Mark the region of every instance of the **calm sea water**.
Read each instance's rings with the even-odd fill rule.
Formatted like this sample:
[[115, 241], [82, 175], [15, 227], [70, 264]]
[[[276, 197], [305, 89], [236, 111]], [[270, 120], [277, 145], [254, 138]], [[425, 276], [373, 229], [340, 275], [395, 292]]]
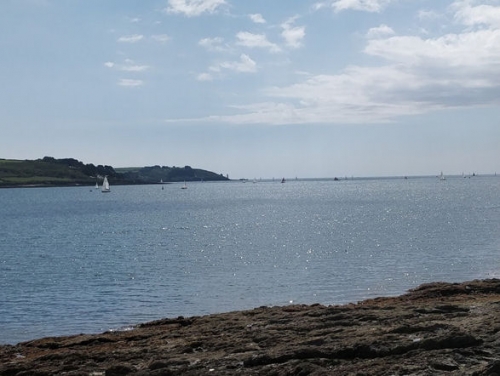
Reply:
[[122, 328], [145, 321], [166, 317], [187, 316], [253, 308], [257, 306], [303, 303], [343, 304], [371, 297], [397, 295], [424, 282], [437, 281], [459, 281], [500, 276], [500, 177], [457, 178], [441, 182], [435, 178], [354, 180], [342, 181], [304, 181], [244, 183], [195, 183], [183, 191], [178, 184], [159, 186], [115, 186], [109, 195], [87, 188], [1, 189], [0, 197], [0, 343], [14, 343], [44, 336], [98, 332]]

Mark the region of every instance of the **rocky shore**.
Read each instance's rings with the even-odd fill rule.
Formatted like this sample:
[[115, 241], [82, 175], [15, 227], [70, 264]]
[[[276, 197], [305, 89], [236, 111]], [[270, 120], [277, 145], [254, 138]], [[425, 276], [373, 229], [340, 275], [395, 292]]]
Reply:
[[399, 297], [379, 298], [342, 306], [304, 305], [293, 305], [282, 307], [261, 307], [256, 309], [197, 317], [166, 319], [143, 324], [130, 331], [63, 337], [45, 338], [14, 345], [0, 346], [0, 375], [208, 375], [461, 375], [500, 375], [500, 280], [492, 279], [453, 284], [447, 283], [425, 284]]

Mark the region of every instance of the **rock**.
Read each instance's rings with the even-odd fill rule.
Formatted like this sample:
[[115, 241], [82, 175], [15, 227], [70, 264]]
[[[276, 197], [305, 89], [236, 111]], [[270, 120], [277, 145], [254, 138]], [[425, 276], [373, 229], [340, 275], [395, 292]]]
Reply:
[[135, 370], [134, 368], [128, 365], [115, 365], [105, 370], [105, 376], [121, 376], [130, 374], [134, 372]]
[[434, 369], [441, 371], [446, 371], [450, 372], [451, 371], [455, 371], [459, 369], [459, 367], [456, 363], [452, 361], [443, 360], [441, 361], [432, 363], [431, 366]]
[[147, 367], [151, 370], [155, 370], [159, 369], [166, 368], [168, 367], [168, 363], [163, 361], [154, 361]]
[[480, 373], [475, 374], [477, 375], [483, 376], [500, 376], [500, 362], [499, 360], [495, 360], [489, 364], [488, 365], [484, 371]]
[[0, 376], [61, 375], [76, 376], [167, 375], [321, 375], [328, 374], [351, 375], [421, 375], [434, 374], [487, 376], [500, 374], [500, 314], [500, 279], [470, 281], [465, 283], [437, 283], [425, 284], [398, 297], [370, 299], [359, 303], [340, 306], [308, 305], [293, 305], [282, 307], [261, 307], [246, 311], [230, 312], [199, 317], [164, 319], [139, 325], [134, 330], [99, 334], [44, 338], [14, 345], [0, 346]]

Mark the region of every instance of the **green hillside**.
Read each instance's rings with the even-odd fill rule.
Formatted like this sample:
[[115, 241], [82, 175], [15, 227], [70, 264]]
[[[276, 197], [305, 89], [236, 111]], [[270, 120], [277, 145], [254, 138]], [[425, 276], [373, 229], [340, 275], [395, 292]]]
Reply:
[[106, 175], [111, 184], [115, 185], [136, 184], [148, 184], [166, 182], [229, 180], [221, 175], [206, 170], [194, 169], [188, 166], [182, 167], [162, 167], [158, 166], [148, 167], [115, 169], [110, 166], [87, 164], [72, 158], [60, 159], [48, 157], [42, 159], [32, 160], [22, 160], [0, 159], [0, 187], [56, 186], [94, 185], [96, 181], [100, 181]]
[[116, 172], [121, 174], [124, 179], [131, 182], [153, 183], [166, 182], [193, 181], [216, 181], [229, 180], [220, 174], [218, 174], [205, 170], [192, 168], [189, 166], [181, 167], [153, 166], [152, 167], [132, 168], [117, 168]]

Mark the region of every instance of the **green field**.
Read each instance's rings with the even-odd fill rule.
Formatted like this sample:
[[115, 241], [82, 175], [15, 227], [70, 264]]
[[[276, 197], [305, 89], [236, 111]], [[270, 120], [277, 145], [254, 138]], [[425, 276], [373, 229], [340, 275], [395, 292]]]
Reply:
[[18, 160], [0, 159], [0, 187], [11, 186], [31, 186], [78, 185], [88, 185], [95, 183], [95, 179], [85, 174], [81, 171], [70, 166], [58, 163], [52, 163], [41, 160]]

